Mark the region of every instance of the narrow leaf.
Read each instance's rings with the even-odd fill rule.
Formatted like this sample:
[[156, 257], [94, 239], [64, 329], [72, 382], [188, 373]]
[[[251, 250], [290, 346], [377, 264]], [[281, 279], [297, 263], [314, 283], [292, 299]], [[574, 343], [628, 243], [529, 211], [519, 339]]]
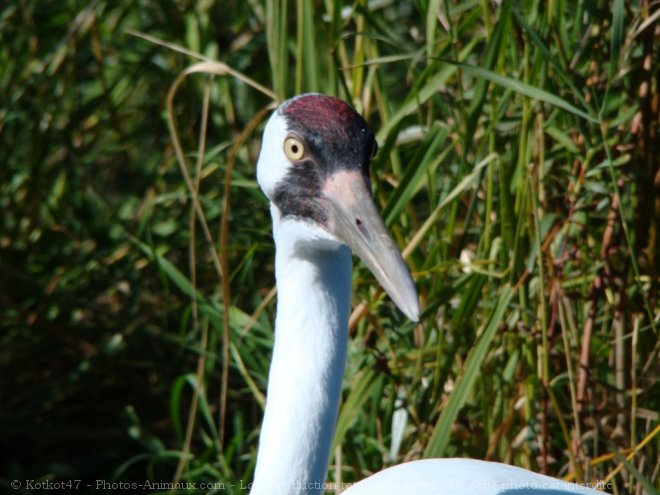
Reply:
[[433, 57], [433, 49], [435, 42], [436, 27], [438, 23], [438, 14], [441, 4], [441, 0], [430, 0], [428, 6], [426, 18], [426, 45], [427, 57]]
[[444, 144], [450, 131], [447, 127], [437, 129], [430, 131], [436, 134], [419, 163], [411, 163], [406, 167], [405, 172], [398, 186], [391, 196], [382, 213], [386, 223], [389, 225], [410, 201], [417, 191], [425, 185], [425, 180], [427, 172], [432, 171], [445, 157], [452, 147], [446, 146], [444, 151], [437, 152], [441, 145]]
[[609, 78], [613, 79], [617, 71], [620, 50], [624, 39], [624, 0], [615, 0], [613, 8], [613, 16], [611, 42]]
[[369, 393], [379, 375], [371, 368], [367, 368], [358, 374], [353, 381], [350, 393], [346, 401], [342, 406], [337, 423], [333, 446], [333, 452], [335, 447], [341, 443], [347, 431], [357, 418], [358, 414], [367, 398], [369, 397]]
[[539, 88], [509, 77], [497, 74], [489, 70], [467, 64], [459, 63], [450, 61], [450, 63], [478, 77], [482, 77], [501, 86], [538, 101], [542, 101], [549, 104], [565, 110], [593, 123], [598, 123], [598, 120], [561, 98], [557, 96]]
[[484, 330], [481, 334], [476, 344], [470, 352], [465, 363], [465, 370], [458, 380], [437, 422], [430, 440], [424, 453], [424, 457], [442, 457], [445, 453], [450, 437], [451, 428], [471, 392], [481, 366], [490, 348], [491, 343], [503, 319], [504, 313], [508, 307], [514, 292], [511, 286], [507, 284], [503, 288], [496, 306]]
[[643, 486], [643, 490], [646, 494], [651, 495], [660, 495], [660, 491], [654, 487], [653, 482], [642, 475], [642, 474], [626, 457], [616, 451], [615, 453], [616, 456], [619, 461], [632, 476]]

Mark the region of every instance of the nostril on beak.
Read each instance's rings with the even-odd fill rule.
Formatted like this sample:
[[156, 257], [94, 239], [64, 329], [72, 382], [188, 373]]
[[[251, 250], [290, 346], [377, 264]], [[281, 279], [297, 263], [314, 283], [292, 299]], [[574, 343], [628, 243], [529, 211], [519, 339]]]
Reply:
[[369, 238], [369, 233], [367, 229], [365, 227], [363, 223], [360, 219], [356, 217], [355, 220], [355, 224], [358, 229], [364, 237]]

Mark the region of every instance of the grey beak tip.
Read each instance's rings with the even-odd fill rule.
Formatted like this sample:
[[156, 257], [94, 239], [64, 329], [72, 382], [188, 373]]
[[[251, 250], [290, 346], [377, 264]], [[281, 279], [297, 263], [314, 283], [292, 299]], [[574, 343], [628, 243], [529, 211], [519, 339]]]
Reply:
[[[419, 322], [421, 310], [419, 300], [412, 278], [409, 278], [408, 283], [402, 283], [394, 287], [383, 284], [386, 290], [395, 304], [404, 315], [413, 322]], [[405, 266], [402, 259], [402, 264], [399, 266]]]
[[420, 314], [421, 310], [418, 302], [412, 307], [408, 308], [405, 312], [406, 316], [412, 321], [416, 323], [419, 322], [420, 318]]

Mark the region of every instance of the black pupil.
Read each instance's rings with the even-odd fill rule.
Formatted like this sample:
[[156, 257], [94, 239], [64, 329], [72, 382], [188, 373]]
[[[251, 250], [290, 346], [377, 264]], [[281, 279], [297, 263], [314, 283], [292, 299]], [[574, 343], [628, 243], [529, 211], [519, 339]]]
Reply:
[[291, 150], [293, 154], [297, 154], [298, 152], [298, 146], [296, 144], [292, 144]]

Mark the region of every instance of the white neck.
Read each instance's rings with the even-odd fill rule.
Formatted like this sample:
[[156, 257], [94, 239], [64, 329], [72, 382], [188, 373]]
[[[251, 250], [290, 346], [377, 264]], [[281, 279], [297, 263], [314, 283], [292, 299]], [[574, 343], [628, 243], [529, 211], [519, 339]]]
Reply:
[[322, 493], [334, 434], [346, 356], [351, 286], [351, 253], [348, 247], [326, 237], [308, 234], [299, 221], [280, 221], [278, 210], [274, 205], [271, 209], [276, 247], [276, 274], [278, 297], [274, 348], [268, 384], [266, 410], [261, 432], [252, 495], [268, 494], [272, 495]]

